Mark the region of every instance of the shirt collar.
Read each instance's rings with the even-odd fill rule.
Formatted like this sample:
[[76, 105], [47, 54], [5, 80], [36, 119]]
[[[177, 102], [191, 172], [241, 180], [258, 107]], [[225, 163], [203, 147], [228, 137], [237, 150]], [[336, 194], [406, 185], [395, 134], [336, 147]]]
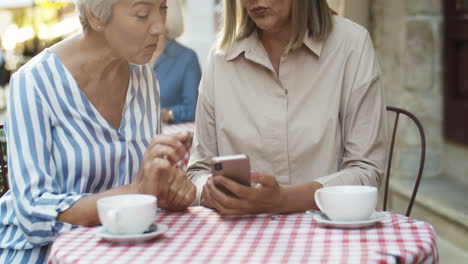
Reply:
[[250, 53], [254, 50], [261, 44], [258, 35], [257, 31], [255, 31], [247, 37], [243, 39], [234, 42], [234, 43], [231, 49], [227, 52], [225, 57], [227, 61], [233, 60], [241, 54], [245, 52]]
[[[229, 61], [234, 59], [244, 52], [251, 52], [257, 48], [261, 43], [259, 39], [257, 31], [254, 31], [251, 35], [241, 40], [235, 42], [232, 47], [230, 51], [226, 53], [226, 60]], [[306, 36], [303, 41], [305, 47], [306, 47], [315, 54], [319, 57], [321, 56], [323, 45], [323, 41], [315, 39], [310, 35], [308, 30], [305, 35]]]
[[306, 37], [305, 37], [303, 42], [306, 47], [319, 57], [321, 56], [323, 45], [324, 41], [315, 39], [311, 36], [310, 37], [308, 30], [306, 33]]

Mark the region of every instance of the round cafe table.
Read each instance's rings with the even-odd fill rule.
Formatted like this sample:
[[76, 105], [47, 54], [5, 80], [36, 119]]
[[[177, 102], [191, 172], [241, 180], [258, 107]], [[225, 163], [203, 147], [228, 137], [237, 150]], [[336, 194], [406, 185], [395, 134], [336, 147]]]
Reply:
[[50, 250], [48, 263], [173, 263], [344, 263], [438, 263], [439, 258], [436, 243], [436, 236], [433, 228], [429, 223], [413, 219], [394, 213], [382, 212], [385, 217], [374, 225], [365, 228], [353, 229], [330, 228], [320, 225], [317, 219], [319, 212], [307, 212], [298, 214], [245, 216], [241, 217], [224, 217], [209, 209], [202, 207], [191, 207], [186, 211], [177, 213], [158, 210], [156, 222], [167, 225], [169, 229], [154, 239], [143, 243], [114, 244], [101, 239], [95, 233], [99, 227], [87, 228], [81, 227], [62, 234], [53, 244]]

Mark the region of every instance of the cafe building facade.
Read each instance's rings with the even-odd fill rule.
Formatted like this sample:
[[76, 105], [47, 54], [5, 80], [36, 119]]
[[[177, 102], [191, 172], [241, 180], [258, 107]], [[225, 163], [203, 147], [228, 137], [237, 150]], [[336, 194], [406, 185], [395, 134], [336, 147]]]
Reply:
[[[371, 34], [381, 66], [387, 104], [405, 109], [416, 115], [423, 125], [426, 136], [426, 158], [421, 186], [411, 216], [431, 222], [435, 227], [439, 236], [468, 253], [468, 244], [466, 238], [468, 234], [468, 204], [465, 199], [468, 188], [468, 76], [467, 72], [468, 62], [468, 1], [464, 0], [441, 1], [437, 0], [329, 0], [330, 4], [342, 15], [365, 26]], [[419, 164], [420, 142], [418, 131], [412, 123], [406, 120], [398, 130], [396, 150], [392, 163], [390, 210], [404, 212]], [[389, 114], [389, 128], [394, 120]]]

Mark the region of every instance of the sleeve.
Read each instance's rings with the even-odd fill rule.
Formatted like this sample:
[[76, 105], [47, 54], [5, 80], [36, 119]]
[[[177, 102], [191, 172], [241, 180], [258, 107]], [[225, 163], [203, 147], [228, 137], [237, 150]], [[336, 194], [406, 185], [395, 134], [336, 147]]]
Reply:
[[361, 43], [361, 50], [351, 56], [346, 66], [345, 79], [350, 79], [350, 87], [344, 87], [345, 92], [341, 99], [340, 112], [340, 118], [343, 149], [342, 160], [339, 172], [319, 178], [318, 182], [325, 186], [346, 184], [379, 186], [381, 181], [384, 177], [384, 173], [387, 161], [388, 150], [386, 109], [380, 71], [370, 36], [367, 32]]
[[214, 101], [214, 65], [215, 47], [213, 47], [208, 58], [200, 84], [199, 91], [200, 91], [196, 110], [196, 126], [188, 168], [188, 177], [195, 184], [197, 191], [196, 200], [194, 201], [194, 205], [200, 205], [201, 196], [203, 188], [207, 180], [211, 175], [210, 163], [213, 156], [217, 156], [218, 151], [217, 144], [216, 127]]
[[188, 57], [181, 83], [183, 84], [182, 91], [182, 98], [183, 102], [170, 108], [173, 113], [173, 119], [174, 123], [190, 122], [194, 121], [197, 102], [198, 96], [198, 87], [200, 82], [201, 76], [201, 71], [197, 56], [193, 51], [189, 50]]
[[46, 95], [39, 92], [38, 86], [42, 85], [42, 79], [44, 73], [39, 74], [38, 69], [34, 69], [29, 72], [22, 70], [14, 75], [10, 83], [10, 91], [6, 129], [8, 148], [8, 177], [12, 194], [14, 209], [19, 226], [27, 240], [34, 245], [42, 245], [52, 242], [60, 233], [70, 230], [74, 225], [58, 221], [57, 217], [60, 212], [64, 211], [86, 194], [68, 193], [63, 191], [63, 184], [59, 184], [56, 179], [56, 169], [52, 152], [53, 144], [52, 137], [53, 121], [45, 99]]

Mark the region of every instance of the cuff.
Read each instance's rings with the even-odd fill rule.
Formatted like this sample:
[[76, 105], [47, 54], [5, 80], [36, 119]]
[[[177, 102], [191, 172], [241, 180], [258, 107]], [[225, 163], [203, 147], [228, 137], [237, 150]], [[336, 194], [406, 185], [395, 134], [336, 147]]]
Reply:
[[315, 181], [319, 183], [324, 187], [337, 185], [356, 184], [360, 184], [352, 182], [353, 177], [349, 177], [352, 175], [347, 176], [347, 172], [345, 171], [341, 171], [325, 176], [324, 176], [314, 180]]
[[201, 205], [201, 201], [203, 189], [209, 177], [211, 177], [211, 174], [207, 175], [200, 176], [197, 180], [196, 180], [193, 182], [196, 187], [196, 197], [195, 201], [191, 204], [194, 206], [199, 206]]

